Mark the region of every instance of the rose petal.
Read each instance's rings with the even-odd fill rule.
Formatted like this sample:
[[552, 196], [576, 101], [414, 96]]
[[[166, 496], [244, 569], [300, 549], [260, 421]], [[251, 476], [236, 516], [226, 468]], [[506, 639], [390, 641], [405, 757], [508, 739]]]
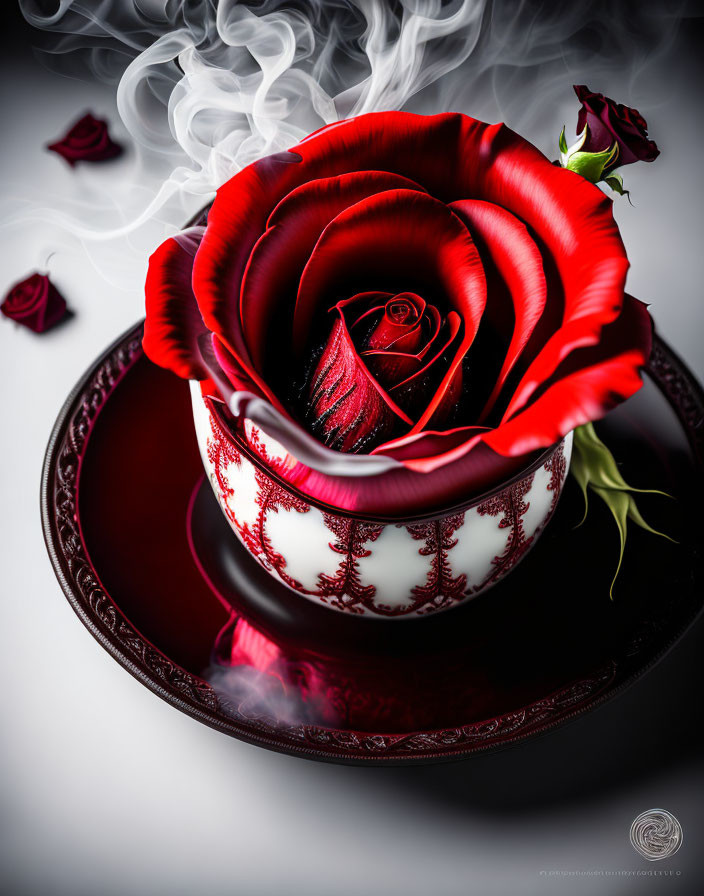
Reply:
[[[626, 273], [629, 265], [621, 239], [612, 216], [612, 203], [599, 189], [571, 171], [561, 170], [556, 174], [565, 174], [580, 182], [571, 198], [564, 197], [563, 203], [573, 202], [576, 217], [568, 225], [567, 240], [557, 239], [541, 226], [548, 237], [544, 242], [556, 265], [564, 289], [564, 313], [561, 325], [531, 363], [518, 385], [510, 403], [511, 413], [526, 403], [537, 386], [551, 375], [559, 363], [574, 349], [597, 344], [603, 328], [617, 318], [621, 310]], [[519, 201], [521, 188], [517, 186], [517, 200], [512, 204], [520, 211], [525, 201]], [[563, 208], [561, 213], [556, 212], [555, 228], [559, 227], [559, 217], [566, 212]]]
[[[394, 295], [386, 293], [360, 295], [377, 295], [386, 297], [381, 307], [377, 304], [371, 309], [356, 317], [357, 304], [352, 300], [343, 300], [336, 306], [347, 322], [355, 343], [364, 362], [378, 381], [388, 390], [422, 367], [422, 359], [431, 346], [440, 326], [440, 316], [434, 306], [427, 306], [422, 298], [412, 293]], [[359, 328], [366, 325], [367, 331], [372, 320], [377, 320], [368, 336]]]
[[501, 204], [535, 230], [554, 259], [564, 287], [566, 321], [595, 316], [605, 325], [618, 316], [623, 300], [623, 289], [628, 261], [621, 237], [613, 217], [613, 202], [595, 186], [574, 172], [555, 168], [532, 146], [504, 127], [499, 127], [491, 138], [491, 154], [493, 162], [480, 192], [489, 200]]
[[577, 134], [583, 133], [584, 127], [588, 127], [587, 138], [583, 147], [583, 151], [598, 152], [607, 149], [617, 142], [619, 151], [616, 159], [606, 167], [611, 168], [619, 167], [639, 161], [652, 162], [659, 154], [659, 150], [655, 142], [648, 138], [646, 121], [637, 109], [632, 109], [601, 94], [590, 91], [586, 85], [574, 85], [575, 92], [582, 105], [578, 113]]
[[237, 357], [232, 354], [224, 343], [215, 334], [209, 334], [214, 358], [219, 370], [223, 372], [233, 388], [240, 391], [249, 392], [260, 397], [266, 397], [280, 412], [287, 413], [275, 395], [269, 391], [262, 391], [257, 383], [253, 381]]
[[587, 138], [582, 148], [584, 151], [595, 152], [601, 152], [610, 148], [615, 141], [613, 133], [600, 117], [606, 111], [603, 99], [597, 94], [592, 94], [586, 86], [574, 86], [578, 99], [584, 104], [578, 113], [576, 134], [581, 134], [588, 125]]
[[[443, 291], [450, 305], [460, 313], [464, 326], [463, 337], [451, 366], [456, 367], [473, 341], [486, 301], [486, 285], [479, 255], [466, 229], [444, 204], [425, 194], [406, 190], [394, 190], [377, 194], [352, 206], [341, 213], [329, 224], [318, 241], [301, 278], [294, 317], [293, 345], [303, 345], [317, 307], [324, 303], [324, 297], [348, 288], [348, 284], [359, 272], [359, 259], [364, 258], [363, 274], [371, 280], [395, 276], [412, 285], [426, 283]], [[433, 400], [436, 406], [442, 396], [435, 396]]]
[[622, 315], [604, 330], [600, 342], [570, 355], [534, 396], [529, 406], [509, 417], [508, 412], [501, 424], [485, 438], [486, 443], [500, 454], [517, 455], [554, 442], [578, 425], [598, 419], [614, 406], [634, 394], [642, 385], [640, 370], [646, 363], [651, 350], [652, 322], [645, 305], [627, 295]]
[[336, 322], [311, 380], [309, 401], [311, 430], [322, 438], [326, 445], [344, 452], [358, 453], [372, 440], [384, 439], [389, 436], [399, 421], [410, 424], [410, 420], [381, 387], [380, 383], [371, 375], [355, 349], [343, 318], [341, 315]]
[[620, 402], [634, 394], [643, 384], [637, 368], [643, 363], [643, 353], [639, 350], [632, 350], [609, 360], [581, 370], [559, 381], [534, 403], [511, 420], [496, 429], [484, 439], [485, 443], [499, 454], [517, 456], [557, 441], [567, 432], [580, 425], [600, 418]]
[[[499, 483], [504, 482], [526, 466], [533, 458], [503, 457], [470, 435], [471, 451], [467, 452], [455, 462], [441, 462], [428, 471], [422, 458], [407, 457], [401, 468], [377, 475], [353, 478], [343, 475], [329, 475], [314, 468], [300, 464], [292, 468], [286, 478], [308, 495], [329, 505], [374, 516], [397, 514], [411, 515], [453, 506], [483, 493]], [[337, 455], [348, 461], [374, 461], [398, 464], [392, 457], [375, 453], [371, 455]], [[430, 440], [436, 434], [429, 433]]]
[[[401, 382], [405, 381], [415, 373], [421, 370], [428, 355], [435, 348], [441, 330], [442, 320], [437, 308], [432, 305], [426, 305], [423, 316], [416, 326], [403, 335], [393, 340], [388, 349], [366, 349], [360, 355], [373, 374], [388, 389], [393, 388]], [[342, 302], [337, 307], [342, 307], [346, 303]], [[413, 349], [417, 349], [414, 354]]]
[[389, 352], [376, 350], [374, 351], [366, 351], [361, 354], [362, 359], [374, 378], [382, 384], [389, 392], [395, 388], [399, 382], [406, 380], [420, 369], [422, 362], [417, 356], [401, 352]]
[[460, 115], [418, 116], [398, 112], [378, 113], [331, 125], [303, 141], [289, 157], [301, 159], [297, 164], [283, 164], [280, 158], [259, 162], [237, 175], [220, 190], [210, 214], [210, 224], [193, 272], [196, 291], [207, 326], [224, 334], [225, 342], [250, 364], [237, 309], [232, 310], [232, 294], [237, 292], [247, 258], [276, 202], [303, 181], [331, 176], [355, 168], [398, 171], [446, 202], [471, 197], [494, 202], [519, 217], [536, 236], [555, 266], [563, 287], [566, 316], [584, 331], [570, 336], [570, 347], [598, 343], [602, 328], [620, 314], [627, 261], [607, 196], [575, 173], [555, 168], [540, 152], [504, 126], [489, 126]]
[[346, 316], [348, 326], [350, 330], [372, 315], [382, 315], [387, 301], [393, 297], [393, 292], [372, 290], [358, 293], [337, 303], [336, 309]]
[[[326, 448], [302, 427], [281, 415], [269, 402], [243, 392], [235, 392], [229, 403], [235, 417], [246, 417], [281, 444], [288, 447], [293, 457], [276, 469], [294, 486], [315, 499], [339, 508], [381, 516], [392, 514], [411, 514], [443, 507], [465, 500], [472, 494], [480, 494], [496, 484], [505, 480], [531, 462], [532, 458], [503, 457], [479, 442], [464, 456], [454, 463], [447, 463], [430, 472], [416, 472], [392, 457], [379, 454], [346, 454]], [[411, 456], [412, 466], [422, 469]], [[419, 444], [426, 434], [417, 437]]]
[[[602, 315], [591, 315], [590, 317], [573, 320], [566, 320], [548, 341], [531, 364], [517, 386], [502, 418], [507, 419], [515, 415], [522, 407], [526, 405], [537, 389], [547, 382], [562, 363], [573, 353], [593, 346], [599, 352], [599, 347], [605, 345], [605, 334], [613, 323], [604, 325]], [[621, 318], [626, 310], [627, 297], [625, 297]]]
[[[429, 374], [432, 381], [433, 369], [438, 370], [449, 348], [452, 352], [452, 358], [442, 370], [442, 378], [436, 386], [421, 418], [428, 422], [422, 424], [422, 429], [433, 420], [433, 425], [441, 425], [451, 408], [456, 402], [462, 387], [462, 373], [460, 365], [464, 355], [462, 351], [462, 339], [458, 337], [462, 328], [462, 320], [456, 312], [450, 311], [446, 318], [447, 328], [433, 346], [433, 355], [419, 370], [415, 371], [405, 380], [394, 387], [394, 394], [410, 393], [412, 402], [415, 403], [414, 389], [422, 388], [421, 380]], [[411, 433], [420, 432], [421, 422], [414, 424]]]
[[482, 426], [464, 426], [441, 432], [429, 429], [422, 432], [389, 441], [372, 452], [373, 454], [393, 458], [402, 462], [407, 469], [425, 473], [430, 473], [466, 455], [481, 441], [484, 434], [490, 432], [490, 428]]
[[184, 378], [203, 379], [208, 375], [202, 362], [198, 348], [198, 338], [208, 332], [203, 321], [196, 302], [191, 283], [194, 256], [174, 238], [165, 241], [150, 257], [145, 287], [146, 303], [146, 317], [143, 344], [144, 351], [153, 362], [174, 372]]
[[[652, 341], [652, 322], [646, 305], [626, 293], [622, 312], [618, 319], [602, 329], [600, 341], [595, 345], [590, 345], [574, 350], [565, 357], [550, 376], [545, 379], [533, 393], [529, 403], [533, 402], [554, 383], [569, 374], [631, 349], [640, 349], [643, 356], [642, 364], [646, 363], [650, 353]], [[502, 422], [520, 414], [520, 409], [515, 410], [509, 406], [502, 417]]]
[[[293, 190], [276, 207], [267, 221], [267, 229], [254, 246], [245, 271], [241, 292], [240, 312], [245, 339], [253, 365], [260, 372], [264, 370], [265, 353], [271, 351], [272, 324], [276, 319], [276, 330], [287, 337], [290, 331], [295, 296], [301, 274], [319, 236], [330, 221], [341, 211], [360, 200], [385, 190], [398, 187], [419, 191], [423, 189], [406, 178], [388, 172], [359, 171], [332, 178], [313, 180]], [[294, 349], [302, 349], [294, 342]]]
[[265, 228], [267, 217], [279, 198], [287, 193], [305, 177], [300, 170], [301, 157], [293, 151], [259, 160], [241, 171], [220, 188], [208, 214], [208, 225], [193, 267], [193, 286], [204, 323], [236, 357], [249, 376], [265, 391], [266, 385], [253, 366], [244, 337], [236, 298], [240, 293], [244, 271], [253, 246]]
[[394, 344], [398, 351], [414, 352], [419, 348], [422, 337], [422, 329], [421, 325], [426, 303], [421, 297], [409, 292], [395, 295], [388, 299], [383, 309], [384, 313], [366, 342], [366, 350], [388, 349]]
[[487, 416], [522, 351], [526, 346], [544, 310], [547, 297], [546, 281], [540, 252], [524, 225], [514, 216], [497, 206], [483, 201], [463, 200], [449, 205], [467, 225], [473, 237], [479, 237], [478, 245], [481, 253], [483, 249], [489, 254], [510, 295], [514, 312], [514, 330], [499, 375], [483, 410], [479, 417], [480, 422]]
[[[416, 322], [409, 325], [384, 324], [384, 319], [388, 305], [397, 298], [392, 292], [367, 291], [340, 301], [335, 307], [345, 318], [350, 334], [354, 330], [355, 345], [359, 343], [358, 334], [361, 328], [373, 317], [379, 321], [371, 335], [366, 338], [363, 354], [378, 354], [390, 350], [420, 358], [426, 354], [439, 330], [441, 321], [440, 314], [434, 306], [428, 305], [421, 297], [411, 293], [403, 293], [413, 304], [418, 316]], [[419, 348], [420, 352], [414, 354], [414, 350]], [[365, 309], [359, 314], [359, 307]]]
[[345, 208], [377, 193], [392, 189], [404, 189], [426, 193], [424, 188], [414, 181], [398, 173], [384, 170], [370, 170], [365, 168], [327, 177], [310, 180], [295, 188], [280, 200], [267, 220], [267, 229], [294, 221], [303, 226], [307, 215], [314, 215], [316, 221], [320, 220], [319, 214], [325, 209], [324, 219], [326, 224]]

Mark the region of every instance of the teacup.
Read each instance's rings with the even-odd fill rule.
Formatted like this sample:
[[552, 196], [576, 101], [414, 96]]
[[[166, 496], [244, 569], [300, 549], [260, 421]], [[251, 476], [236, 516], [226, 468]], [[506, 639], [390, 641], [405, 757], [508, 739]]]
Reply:
[[563, 488], [572, 450], [571, 433], [490, 491], [439, 511], [420, 516], [375, 518], [328, 505], [293, 487], [277, 470], [295, 463], [284, 447], [245, 418], [238, 427], [232, 426], [219, 403], [203, 396], [198, 383], [191, 383], [195, 429], [203, 464], [217, 499], [238, 540], [273, 577], [305, 598], [344, 613], [397, 619], [421, 616], [460, 605], [491, 587], [509, 573], [535, 544], [555, 510]]

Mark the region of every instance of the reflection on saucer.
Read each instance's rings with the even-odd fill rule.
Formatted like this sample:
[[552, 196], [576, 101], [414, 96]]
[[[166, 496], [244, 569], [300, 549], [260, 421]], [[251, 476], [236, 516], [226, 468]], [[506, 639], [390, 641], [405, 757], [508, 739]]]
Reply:
[[473, 670], [455, 650], [444, 656], [371, 657], [321, 654], [276, 641], [234, 612], [229, 622], [219, 634], [214, 651], [214, 659], [205, 676], [218, 695], [224, 708], [239, 717], [261, 717], [278, 723], [347, 727], [356, 730], [402, 731], [446, 724], [462, 708], [471, 707], [480, 716], [493, 695], [490, 684], [479, 670]]

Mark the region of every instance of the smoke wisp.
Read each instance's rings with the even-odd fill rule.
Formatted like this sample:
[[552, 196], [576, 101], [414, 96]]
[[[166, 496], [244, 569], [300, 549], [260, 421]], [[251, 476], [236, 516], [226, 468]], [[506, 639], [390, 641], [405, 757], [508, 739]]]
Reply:
[[[105, 245], [118, 240], [122, 264], [111, 266], [111, 279], [131, 289], [142, 285], [144, 243], [131, 238], [145, 227], [160, 224], [159, 239], [184, 224], [184, 208], [208, 202], [219, 185], [256, 158], [288, 148], [316, 128], [365, 112], [404, 108], [419, 112], [461, 111], [485, 120], [501, 120], [530, 137], [569, 94], [571, 84], [587, 67], [598, 89], [617, 71], [635, 85], [641, 73], [669, 50], [684, 12], [670, 2], [555, 4], [533, 0], [395, 0], [261, 0], [245, 4], [230, 0], [62, 0], [47, 13], [41, 0], [19, 0], [26, 21], [48, 33], [45, 51], [50, 63], [76, 74], [117, 82], [117, 108], [134, 146], [134, 180], [150, 186], [105, 205], [102, 228], [86, 225], [78, 205], [60, 211], [23, 199], [14, 205], [12, 218], [48, 220], [80, 242], [100, 267], [96, 252], [111, 256]], [[161, 177], [145, 174], [158, 163]], [[136, 264], [125, 264], [125, 252]]]

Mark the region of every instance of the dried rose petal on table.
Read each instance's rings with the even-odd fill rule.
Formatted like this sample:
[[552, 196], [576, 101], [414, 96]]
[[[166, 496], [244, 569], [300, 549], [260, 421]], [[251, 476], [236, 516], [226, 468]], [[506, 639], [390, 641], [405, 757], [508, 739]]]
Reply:
[[65, 315], [67, 311], [66, 301], [54, 285], [46, 275], [35, 273], [13, 286], [7, 294], [0, 306], [0, 310], [8, 318], [38, 333], [44, 332], [60, 321]]
[[47, 146], [48, 149], [61, 155], [72, 167], [79, 161], [100, 162], [116, 157], [122, 153], [122, 147], [112, 140], [108, 132], [107, 122], [88, 113], [71, 127], [69, 131], [58, 141]]

